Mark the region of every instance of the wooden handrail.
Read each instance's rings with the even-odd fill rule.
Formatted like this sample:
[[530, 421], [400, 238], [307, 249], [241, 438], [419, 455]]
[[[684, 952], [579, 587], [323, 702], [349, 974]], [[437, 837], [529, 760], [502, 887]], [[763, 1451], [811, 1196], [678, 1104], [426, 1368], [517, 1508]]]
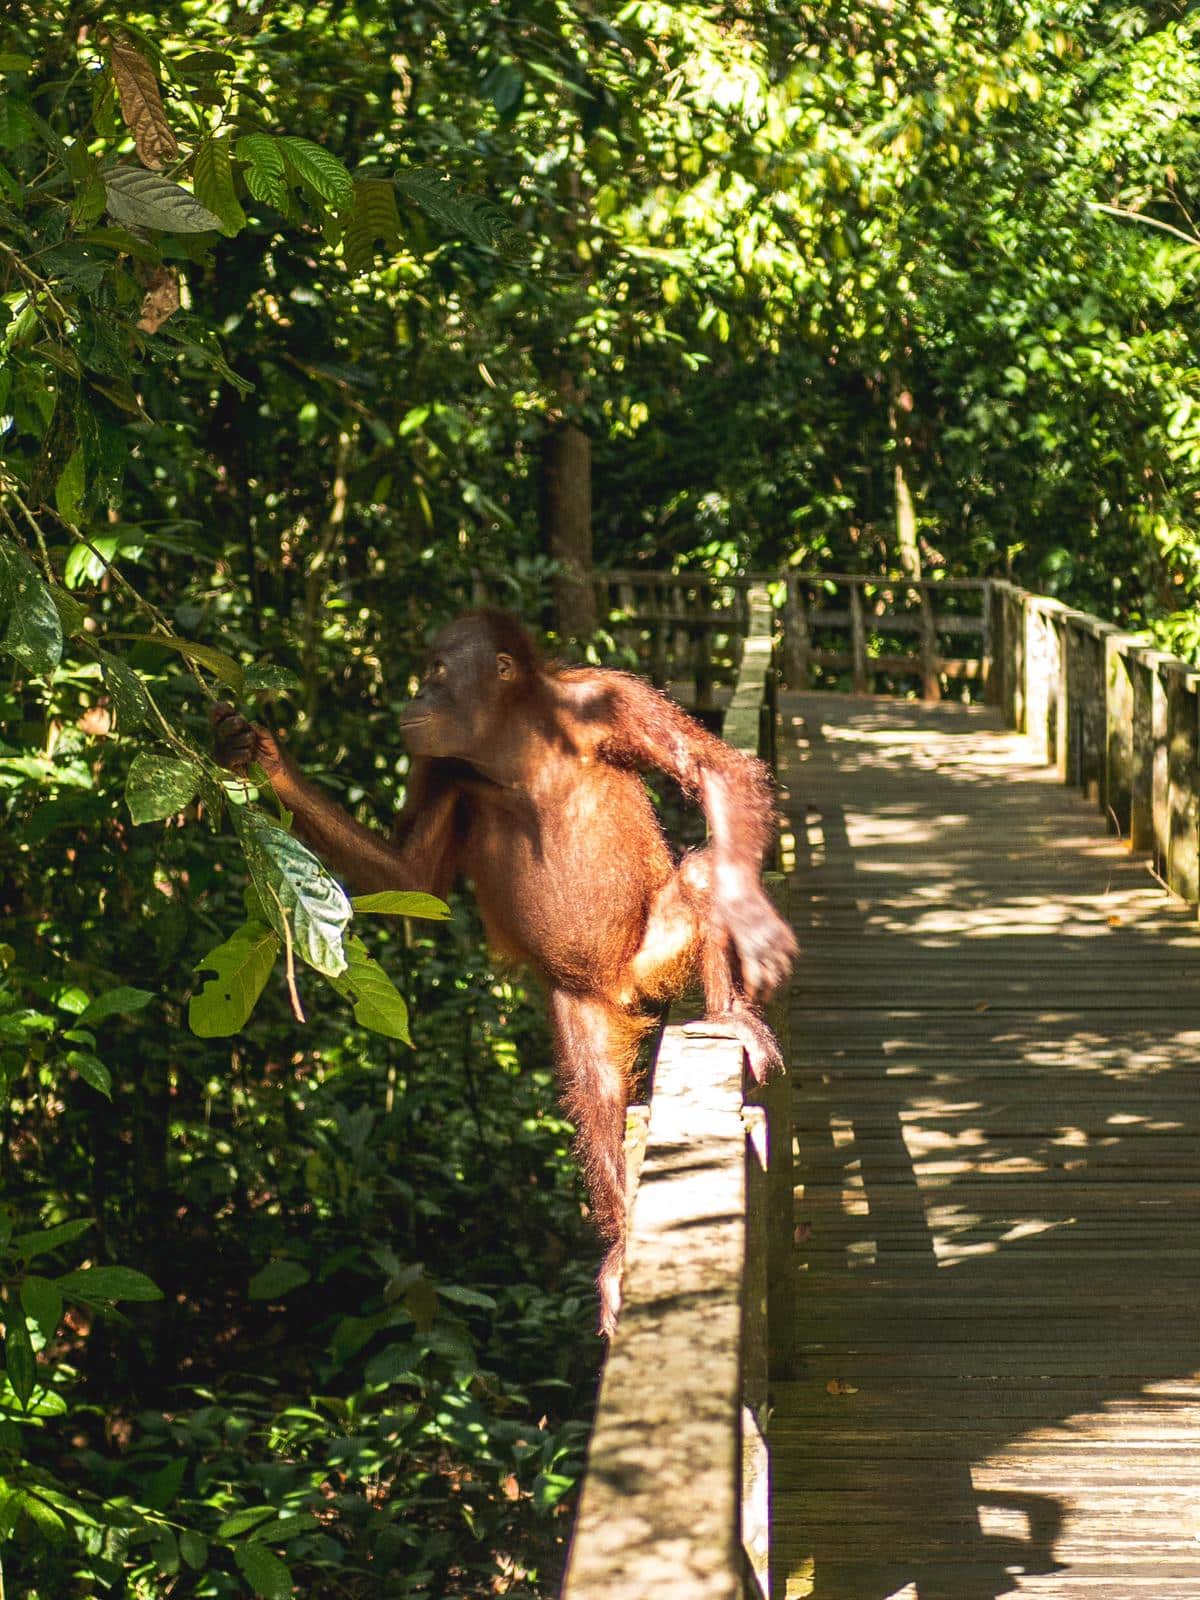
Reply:
[[1113, 830], [1128, 838], [1133, 849], [1150, 853], [1152, 868], [1169, 889], [1191, 904], [1200, 903], [1200, 670], [1153, 646], [1147, 638], [1003, 580], [992, 580], [988, 596], [989, 629], [995, 661], [989, 696], [1002, 710], [1009, 724], [1032, 736], [1047, 763], [1056, 765], [1060, 778], [1095, 800]]
[[[564, 1600], [743, 1600], [768, 1594], [768, 1467], [764, 1431], [768, 1358], [769, 1255], [778, 1260], [779, 1241], [768, 1239], [786, 1198], [785, 1257], [791, 1246], [790, 1124], [776, 1108], [787, 1103], [785, 1082], [770, 1092], [767, 1107], [748, 1092], [743, 1047], [718, 1024], [692, 1021], [667, 1027], [657, 1054], [644, 1151], [631, 1207], [620, 1323], [605, 1364], [562, 1596]], [[773, 748], [773, 611], [765, 589], [748, 590], [748, 630], [724, 731], [730, 742], [753, 753]], [[630, 1121], [635, 1131], [646, 1115], [633, 1109]]]

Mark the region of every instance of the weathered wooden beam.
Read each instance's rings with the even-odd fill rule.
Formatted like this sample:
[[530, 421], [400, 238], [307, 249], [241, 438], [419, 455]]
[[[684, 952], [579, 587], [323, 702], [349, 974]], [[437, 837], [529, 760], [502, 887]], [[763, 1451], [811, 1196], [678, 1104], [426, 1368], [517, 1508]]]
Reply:
[[1172, 891], [1193, 905], [1200, 900], [1200, 800], [1197, 769], [1198, 741], [1198, 707], [1197, 686], [1200, 676], [1174, 664], [1162, 673], [1165, 682], [1168, 828], [1165, 877]]
[[667, 1028], [659, 1051], [644, 1164], [633, 1204], [621, 1320], [604, 1369], [577, 1520], [562, 1593], [564, 1600], [641, 1600], [664, 1594], [675, 1600], [742, 1600], [740, 1539], [742, 1294], [746, 1249], [746, 1133], [742, 1116], [743, 1049], [715, 1025]]
[[861, 589], [856, 586], [850, 589], [851, 642], [852, 648], [852, 680], [854, 692], [860, 694], [869, 693], [870, 685], [867, 663], [866, 637]]

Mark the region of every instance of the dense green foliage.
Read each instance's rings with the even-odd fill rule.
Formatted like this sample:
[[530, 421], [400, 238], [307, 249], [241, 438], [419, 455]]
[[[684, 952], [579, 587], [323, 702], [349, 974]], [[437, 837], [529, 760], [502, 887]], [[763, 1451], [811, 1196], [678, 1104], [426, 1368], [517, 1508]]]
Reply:
[[209, 703], [232, 696], [286, 729], [306, 766], [363, 819], [384, 817], [404, 796], [396, 718], [424, 637], [470, 593], [473, 570], [536, 618], [548, 592], [552, 476], [602, 564], [1007, 572], [1200, 650], [1198, 266], [1200, 20], [1186, 4], [1116, 7], [1089, 0], [715, 4], [441, 0], [63, 5], [6, 8], [0, 41], [0, 1031], [4, 1385], [0, 1392], [0, 1553], [10, 1595], [439, 1595], [553, 1592], [599, 1357], [588, 1278], [594, 1264], [537, 1003], [490, 969], [467, 904], [443, 924], [438, 905], [354, 906], [248, 785], [224, 781], [207, 752]]

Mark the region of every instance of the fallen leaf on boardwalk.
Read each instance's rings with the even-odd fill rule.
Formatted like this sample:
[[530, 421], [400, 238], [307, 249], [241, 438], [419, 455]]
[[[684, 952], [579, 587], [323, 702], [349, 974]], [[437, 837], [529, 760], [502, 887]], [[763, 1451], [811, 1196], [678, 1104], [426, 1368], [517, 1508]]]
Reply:
[[794, 1231], [794, 1239], [797, 1244], [804, 1243], [810, 1240], [812, 1237], [813, 1230], [811, 1222], [806, 1221], [799, 1224]]
[[985, 1001], [981, 1001], [976, 1004], [974, 1008], [977, 1013], [982, 1013], [987, 1012], [990, 1008], [990, 1003]]
[[854, 1395], [858, 1393], [859, 1389], [843, 1380], [836, 1378], [829, 1380], [826, 1384], [826, 1392], [834, 1396]]
[[1107, 925], [1110, 927], [1117, 927], [1122, 925], [1122, 920], [1120, 916], [1115, 914], [1109, 916], [1107, 919]]

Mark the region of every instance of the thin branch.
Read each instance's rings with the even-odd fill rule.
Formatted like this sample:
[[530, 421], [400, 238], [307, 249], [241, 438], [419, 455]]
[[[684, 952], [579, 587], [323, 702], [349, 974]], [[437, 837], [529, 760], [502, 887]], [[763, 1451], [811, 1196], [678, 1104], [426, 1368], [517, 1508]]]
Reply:
[[1200, 248], [1200, 238], [1189, 234], [1171, 224], [1129, 209], [1102, 202], [1088, 201], [1087, 205], [1092, 209], [1112, 216], [1136, 221], [1155, 228], [1176, 238], [1193, 248]]

